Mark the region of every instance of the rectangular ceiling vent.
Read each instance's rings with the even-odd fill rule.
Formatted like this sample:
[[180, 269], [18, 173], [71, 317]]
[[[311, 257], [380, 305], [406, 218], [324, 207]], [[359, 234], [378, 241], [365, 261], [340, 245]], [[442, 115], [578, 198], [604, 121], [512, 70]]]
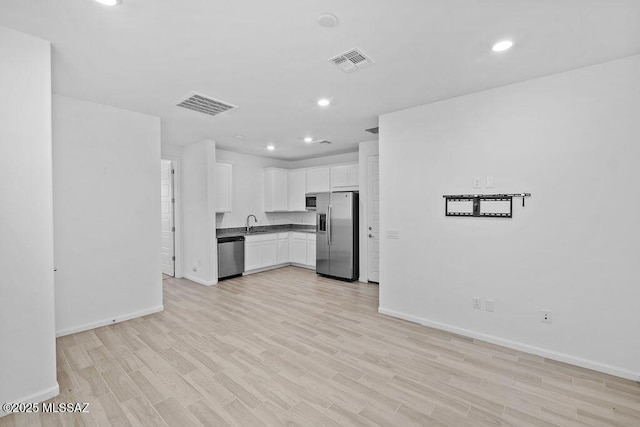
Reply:
[[366, 67], [374, 63], [374, 61], [358, 48], [354, 48], [350, 50], [334, 57], [329, 60], [329, 61], [334, 63], [338, 68], [345, 72], [349, 73], [354, 71], [358, 69]]
[[215, 116], [239, 107], [196, 92], [191, 92], [184, 98], [177, 102], [177, 106], [210, 115]]
[[379, 132], [379, 127], [372, 127], [374, 128], [365, 129], [366, 132], [369, 132], [373, 134], [378, 134]]

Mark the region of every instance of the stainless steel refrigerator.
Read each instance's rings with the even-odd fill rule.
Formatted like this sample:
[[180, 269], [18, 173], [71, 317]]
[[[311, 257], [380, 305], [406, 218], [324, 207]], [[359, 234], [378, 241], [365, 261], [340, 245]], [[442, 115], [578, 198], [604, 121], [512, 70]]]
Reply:
[[350, 280], [357, 280], [359, 275], [358, 202], [358, 192], [334, 192], [332, 193], [318, 193], [316, 199], [317, 230], [316, 249], [316, 272], [323, 275]]

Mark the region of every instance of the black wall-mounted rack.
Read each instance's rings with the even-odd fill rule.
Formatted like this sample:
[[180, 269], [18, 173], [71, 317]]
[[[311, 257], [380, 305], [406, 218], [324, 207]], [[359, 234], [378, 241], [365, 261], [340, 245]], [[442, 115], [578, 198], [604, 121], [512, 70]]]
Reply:
[[[442, 195], [445, 200], [445, 215], [447, 216], [486, 217], [490, 217], [511, 218], [513, 210], [513, 197], [522, 197], [522, 206], [525, 207], [525, 198], [531, 196], [531, 193], [515, 193], [513, 194], [496, 194], [452, 195]], [[509, 207], [508, 211], [500, 212], [482, 212], [481, 203], [482, 200], [493, 201], [504, 201], [509, 202]], [[473, 203], [473, 212], [458, 212], [450, 210], [449, 202], [467, 202], [470, 201]]]

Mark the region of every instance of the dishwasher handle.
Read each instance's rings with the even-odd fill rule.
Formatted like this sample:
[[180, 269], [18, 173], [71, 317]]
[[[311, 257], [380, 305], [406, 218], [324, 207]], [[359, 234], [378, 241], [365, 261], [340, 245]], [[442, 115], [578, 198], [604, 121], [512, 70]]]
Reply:
[[246, 237], [242, 236], [235, 236], [233, 237], [219, 237], [218, 239], [218, 243], [226, 243], [240, 241], [244, 241]]

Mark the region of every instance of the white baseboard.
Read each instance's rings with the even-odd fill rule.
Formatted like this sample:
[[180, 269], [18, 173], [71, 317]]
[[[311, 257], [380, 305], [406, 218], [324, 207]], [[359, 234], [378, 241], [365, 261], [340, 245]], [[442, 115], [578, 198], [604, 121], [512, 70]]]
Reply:
[[73, 327], [62, 330], [56, 332], [56, 336], [59, 337], [92, 329], [117, 323], [128, 320], [163, 311], [164, 307], [161, 305], [159, 306], [123, 315], [115, 316], [110, 318]]
[[481, 340], [512, 349], [529, 353], [554, 360], [597, 371], [634, 381], [640, 381], [640, 373], [630, 371], [625, 369], [570, 355], [498, 337], [481, 333], [447, 324], [392, 310], [379, 307], [377, 311], [381, 314], [387, 315], [438, 329]]
[[307, 269], [315, 271], [315, 266], [311, 266], [303, 264], [288, 262], [289, 263], [284, 263], [266, 267], [256, 269], [245, 272], [242, 272], [244, 276], [262, 272], [280, 268], [289, 266], [293, 266]]
[[[7, 403], [37, 403], [45, 401], [58, 395], [59, 393], [59, 386], [57, 381], [55, 385], [27, 396], [21, 398]], [[5, 412], [0, 409], [0, 418], [6, 415], [9, 415], [9, 413]]]
[[192, 281], [201, 285], [207, 286], [211, 286], [217, 284], [218, 280], [217, 279], [213, 281], [205, 281], [196, 277], [184, 274], [182, 277], [185, 279]]
[[289, 265], [315, 271], [316, 269], [316, 267], [315, 266], [305, 265], [307, 264], [290, 263]]

